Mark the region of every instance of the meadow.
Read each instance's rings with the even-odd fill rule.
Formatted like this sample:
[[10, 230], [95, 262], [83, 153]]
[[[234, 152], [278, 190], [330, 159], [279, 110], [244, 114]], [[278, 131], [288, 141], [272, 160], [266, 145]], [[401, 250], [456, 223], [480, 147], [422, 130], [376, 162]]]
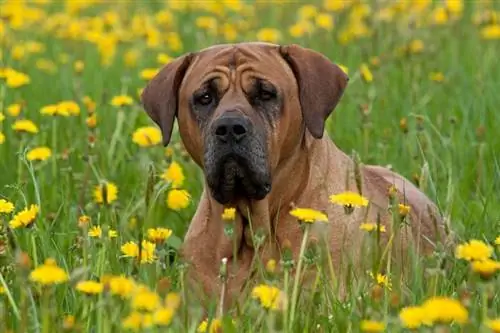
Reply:
[[[496, 129], [500, 123], [499, 104], [500, 4], [493, 0], [409, 0], [363, 1], [359, 0], [289, 1], [195, 1], [3, 0], [0, 9], [0, 332], [359, 332], [500, 332], [500, 137]], [[414, 260], [415, 275], [401, 282], [388, 271], [367, 273], [349, 291], [346, 299], [339, 300], [314, 254], [307, 253], [304, 264], [319, 271], [313, 292], [302, 294], [299, 301], [292, 296], [293, 277], [288, 276], [295, 263], [288, 260], [266, 263], [259, 290], [251, 290], [243, 307], [223, 314], [211, 307], [206, 315], [185, 289], [185, 265], [177, 254], [202, 190], [203, 175], [184, 150], [175, 127], [171, 145], [162, 147], [160, 131], [141, 108], [140, 92], [161, 67], [179, 55], [218, 43], [256, 40], [299, 44], [322, 52], [346, 71], [351, 79], [342, 100], [327, 123], [327, 131], [340, 148], [367, 164], [388, 165], [417, 184], [434, 201], [457, 238], [456, 249], [439, 249], [429, 260]], [[366, 229], [367, 239], [377, 234]]]

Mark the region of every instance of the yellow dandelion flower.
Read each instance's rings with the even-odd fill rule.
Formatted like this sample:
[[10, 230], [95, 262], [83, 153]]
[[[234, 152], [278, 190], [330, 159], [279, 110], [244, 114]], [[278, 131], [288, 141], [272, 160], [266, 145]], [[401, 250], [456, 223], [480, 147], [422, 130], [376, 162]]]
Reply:
[[77, 73], [82, 73], [85, 67], [85, 63], [83, 61], [79, 60], [77, 62], [76, 60], [74, 64], [73, 65], [74, 71]]
[[266, 285], [261, 284], [253, 288], [251, 294], [251, 298], [259, 300], [260, 304], [263, 308], [274, 310], [281, 310], [285, 301], [285, 296], [283, 292], [279, 289], [277, 287]]
[[199, 333], [203, 333], [207, 332], [208, 326], [208, 322], [206, 319], [202, 321], [199, 325], [197, 329], [197, 332]]
[[145, 68], [147, 69], [143, 69], [140, 73], [140, 78], [148, 81], [152, 79], [158, 74], [159, 70], [160, 69], [150, 68]]
[[159, 144], [162, 140], [162, 136], [161, 132], [157, 127], [151, 126], [145, 127], [140, 127], [133, 133], [132, 137], [132, 141], [138, 145], [142, 147], [148, 147], [153, 146]]
[[280, 41], [281, 39], [281, 34], [279, 30], [271, 28], [263, 28], [258, 31], [256, 36], [257, 40], [265, 42], [276, 43]]
[[40, 109], [40, 113], [43, 115], [55, 116], [58, 112], [58, 106], [55, 104], [51, 104], [49, 105], [44, 106]]
[[345, 192], [333, 195], [332, 194], [329, 198], [331, 203], [344, 206], [345, 207], [363, 207], [367, 206], [369, 202], [368, 199], [357, 193], [349, 191]]
[[165, 300], [165, 306], [174, 310], [175, 310], [179, 307], [181, 300], [181, 298], [179, 294], [174, 292], [170, 292], [166, 295]]
[[96, 238], [100, 238], [102, 235], [102, 230], [100, 226], [92, 226], [88, 232], [88, 236], [91, 237]]
[[68, 315], [64, 317], [63, 320], [62, 326], [64, 330], [69, 331], [73, 329], [74, 329], [75, 323], [76, 321], [74, 316], [72, 315]]
[[145, 311], [153, 311], [159, 307], [161, 299], [159, 295], [156, 292], [143, 288], [134, 294], [131, 300], [131, 305], [134, 310]]
[[379, 321], [369, 320], [362, 320], [360, 324], [360, 328], [362, 332], [373, 332], [371, 333], [379, 332], [383, 332], [385, 328], [385, 323]]
[[135, 311], [134, 311], [122, 320], [122, 327], [126, 329], [134, 330], [138, 331], [140, 330], [149, 328], [153, 326], [153, 318], [152, 314], [148, 313], [143, 313]]
[[161, 54], [158, 54], [156, 59], [159, 64], [165, 65], [171, 62], [174, 58], [173, 58], [168, 55], [164, 53], [159, 53]]
[[436, 7], [431, 14], [432, 20], [435, 24], [440, 25], [444, 24], [449, 20], [449, 16], [447, 11], [445, 7], [439, 6], [440, 7]]
[[131, 296], [136, 286], [134, 281], [133, 280], [122, 275], [123, 276], [117, 276], [111, 277], [108, 283], [111, 294], [114, 295], [120, 296], [122, 298], [127, 298]]
[[11, 213], [14, 209], [15, 208], [13, 203], [4, 199], [0, 199], [0, 214], [7, 214]]
[[466, 308], [458, 301], [454, 299], [440, 296], [436, 296], [429, 299], [424, 302], [422, 306], [426, 314], [427, 319], [433, 323], [449, 324], [447, 323], [455, 322], [461, 324], [465, 324], [468, 320], [468, 312]]
[[490, 258], [493, 252], [493, 247], [481, 241], [473, 239], [468, 242], [460, 244], [456, 247], [455, 254], [456, 258], [465, 260], [470, 261], [481, 260], [485, 260]]
[[165, 172], [161, 175], [161, 178], [166, 181], [172, 183], [172, 187], [177, 188], [183, 185], [185, 178], [183, 170], [180, 164], [174, 161], [169, 165], [169, 166]]
[[85, 122], [86, 122], [87, 127], [92, 129], [96, 127], [97, 125], [97, 116], [95, 113], [87, 117]]
[[328, 218], [327, 215], [319, 211], [313, 209], [307, 208], [294, 208], [294, 209], [290, 211], [290, 214], [302, 222], [310, 223], [321, 222], [328, 222]]
[[489, 319], [485, 320], [485, 326], [487, 327], [495, 333], [500, 333], [500, 318], [495, 318], [497, 319]]
[[373, 75], [368, 66], [367, 65], [367, 64], [362, 63], [359, 69], [362, 78], [365, 82], [370, 83], [373, 81]]
[[3, 144], [5, 141], [5, 136], [1, 131], [0, 133], [0, 144]]
[[445, 78], [444, 74], [441, 72], [431, 72], [429, 75], [429, 79], [432, 81], [442, 83], [440, 82], [444, 82]]
[[360, 229], [365, 231], [370, 232], [378, 230], [382, 233], [386, 233], [386, 229], [384, 225], [380, 225], [380, 227], [375, 223], [363, 223], [360, 225]]
[[85, 227], [90, 223], [91, 219], [89, 216], [85, 215], [80, 215], [78, 219], [78, 226], [81, 228]]
[[116, 238], [118, 236], [118, 232], [117, 231], [113, 229], [109, 229], [108, 232], [108, 237], [109, 239]]
[[225, 221], [232, 221], [235, 219], [236, 213], [236, 209], [234, 208], [225, 208], [222, 214], [222, 219]]
[[383, 286], [390, 290], [392, 289], [392, 284], [389, 277], [386, 275], [379, 273], [378, 272], [376, 276], [371, 272], [369, 272], [370, 277], [374, 280], [376, 284]]
[[137, 63], [138, 60], [140, 56], [140, 52], [139, 51], [135, 49], [132, 49], [125, 52], [124, 56], [124, 60], [125, 66], [129, 68], [133, 68], [136, 67]]
[[17, 117], [20, 113], [22, 109], [22, 105], [19, 103], [15, 103], [17, 104], [10, 104], [6, 109], [8, 114], [13, 117]]
[[61, 115], [62, 116], [79, 115], [80, 113], [80, 106], [74, 101], [69, 100], [65, 101], [62, 101], [57, 104], [57, 114]]
[[195, 25], [200, 29], [204, 30], [210, 33], [214, 33], [217, 31], [218, 23], [216, 18], [215, 17], [207, 16], [198, 16], [195, 21]]
[[7, 87], [14, 88], [18, 88], [28, 84], [32, 81], [31, 80], [29, 76], [23, 73], [19, 72], [13, 72], [8, 75], [6, 79], [6, 83]]
[[12, 130], [19, 132], [24, 132], [34, 134], [38, 133], [39, 130], [36, 124], [30, 120], [16, 120], [12, 126]]
[[205, 320], [201, 322], [197, 329], [197, 333], [206, 333], [204, 332], [213, 333], [217, 333], [221, 332], [222, 326], [222, 322], [220, 318], [214, 318], [210, 323], [210, 327], [208, 324], [208, 320], [205, 319]]
[[104, 204], [109, 204], [117, 200], [118, 190], [117, 186], [113, 183], [109, 182], [105, 182], [104, 184], [98, 185], [94, 188], [94, 199], [96, 203], [101, 204], [106, 203]]
[[52, 154], [52, 152], [50, 148], [46, 147], [36, 147], [38, 148], [34, 148], [27, 152], [26, 158], [30, 161], [36, 161], [34, 160], [40, 161], [44, 161], [50, 158]]
[[274, 273], [276, 269], [276, 260], [272, 259], [269, 259], [266, 264], [265, 268], [267, 272], [272, 273]]
[[409, 52], [415, 54], [422, 53], [425, 47], [425, 46], [423, 41], [419, 39], [415, 40], [413, 40], [409, 43], [408, 48]]
[[29, 208], [27, 207], [23, 210], [15, 215], [9, 223], [9, 226], [14, 229], [22, 227], [27, 227], [31, 225], [35, 220], [39, 211], [39, 209], [38, 205], [31, 205]]
[[32, 281], [38, 283], [42, 285], [51, 285], [63, 283], [69, 280], [69, 276], [66, 271], [59, 267], [53, 259], [50, 258], [46, 260], [44, 264], [37, 267], [30, 273], [29, 278]]
[[422, 307], [418, 306], [409, 306], [411, 307], [406, 307], [401, 310], [399, 314], [399, 318], [401, 322], [403, 327], [410, 329], [417, 329], [423, 325], [430, 325], [429, 321], [426, 317], [425, 311]]
[[149, 228], [147, 231], [148, 239], [153, 242], [157, 243], [161, 243], [168, 239], [172, 234], [172, 230], [171, 229], [158, 227], [159, 228]]
[[178, 211], [186, 208], [189, 204], [191, 197], [189, 193], [185, 190], [173, 189], [168, 192], [166, 201], [169, 208], [175, 211]]
[[331, 31], [333, 28], [333, 18], [330, 14], [324, 13], [322, 13], [317, 15], [315, 21], [317, 26], [322, 28], [328, 31]]
[[484, 259], [486, 260], [474, 261], [471, 264], [471, 268], [473, 272], [477, 273], [484, 279], [489, 279], [499, 271], [500, 271], [500, 262], [494, 260], [488, 259]]
[[[143, 240], [142, 245], [141, 258], [140, 263], [152, 263], [156, 258], [155, 252], [156, 248], [156, 244], [145, 240]], [[139, 256], [139, 248], [136, 242], [128, 242], [121, 246], [121, 251], [125, 257], [129, 257], [136, 258]]]
[[155, 325], [162, 326], [168, 326], [171, 322], [173, 318], [174, 314], [174, 310], [171, 308], [167, 307], [163, 307], [158, 309], [153, 313], [153, 321]]
[[409, 205], [399, 204], [398, 207], [399, 211], [399, 215], [401, 215], [403, 217], [407, 216], [410, 212], [411, 211], [411, 207]]
[[133, 98], [127, 95], [119, 95], [113, 97], [110, 103], [112, 106], [119, 107], [128, 106], [132, 105], [134, 101]]
[[0, 114], [0, 123], [4, 121], [5, 119], [5, 117], [3, 113], [1, 111]]
[[499, 245], [500, 247], [500, 236], [497, 236], [497, 237], [494, 242], [496, 244], [494, 245]]
[[98, 282], [89, 280], [87, 281], [82, 281], [78, 282], [75, 288], [77, 290], [85, 294], [100, 294], [103, 290], [104, 286], [103, 283]]
[[304, 5], [299, 8], [297, 13], [299, 18], [306, 20], [314, 18], [318, 13], [318, 9], [316, 6], [312, 5]]
[[488, 40], [493, 40], [500, 39], [500, 24], [496, 23], [494, 24], [488, 25], [481, 29], [480, 33], [482, 38]]

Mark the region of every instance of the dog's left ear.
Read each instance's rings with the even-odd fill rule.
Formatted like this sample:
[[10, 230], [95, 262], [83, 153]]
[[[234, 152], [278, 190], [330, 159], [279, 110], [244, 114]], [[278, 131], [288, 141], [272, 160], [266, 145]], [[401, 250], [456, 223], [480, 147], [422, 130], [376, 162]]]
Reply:
[[171, 136], [178, 105], [178, 92], [185, 73], [191, 62], [193, 54], [189, 53], [180, 57], [169, 63], [149, 82], [141, 94], [141, 98], [144, 109], [153, 121], [160, 127], [162, 134], [164, 146], [167, 146], [170, 141]]
[[280, 47], [279, 52], [289, 65], [294, 73], [298, 84], [300, 102], [306, 127], [315, 138], [322, 138], [326, 120], [338, 103], [347, 85], [349, 78], [340, 67], [331, 62], [327, 57], [315, 51], [293, 44]]

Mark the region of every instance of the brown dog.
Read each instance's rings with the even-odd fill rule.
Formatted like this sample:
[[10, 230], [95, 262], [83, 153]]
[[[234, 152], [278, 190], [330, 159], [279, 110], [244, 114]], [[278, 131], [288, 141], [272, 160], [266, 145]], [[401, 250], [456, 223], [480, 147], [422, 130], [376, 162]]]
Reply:
[[[383, 245], [392, 233], [388, 191], [393, 183], [397, 191], [398, 199], [411, 207], [408, 223], [401, 225], [393, 242], [393, 257], [403, 258], [412, 244], [421, 255], [433, 251], [436, 241], [445, 237], [444, 226], [435, 206], [423, 193], [403, 177], [383, 167], [356, 165], [352, 159], [336, 147], [324, 132], [325, 122], [339, 101], [349, 80], [341, 69], [319, 53], [296, 45], [282, 46], [264, 43], [242, 43], [216, 46], [185, 55], [166, 65], [144, 90], [142, 97], [145, 110], [161, 128], [165, 145], [169, 144], [175, 116], [178, 120], [180, 136], [185, 147], [193, 159], [203, 170], [205, 177], [205, 188], [185, 239], [182, 255], [192, 264], [191, 276], [212, 296], [218, 296], [220, 289], [219, 269], [222, 258], [229, 258], [228, 301], [237, 295], [251, 274], [250, 268], [255, 252], [251, 234], [260, 230], [266, 237], [257, 254], [263, 263], [272, 258], [279, 260], [284, 243], [289, 245], [296, 260], [304, 232], [296, 219], [289, 214], [291, 205], [324, 211], [329, 217], [329, 224], [315, 224], [310, 236], [327, 239], [334, 269], [342, 274], [346, 255], [353, 267], [359, 266], [364, 234], [359, 227], [362, 222], [375, 222], [379, 216], [387, 231], [382, 238]], [[329, 196], [349, 190], [362, 193], [371, 202], [367, 207], [357, 208], [349, 215], [343, 207], [329, 203]], [[225, 207], [237, 207], [234, 235], [236, 244], [224, 234], [224, 222], [221, 217]], [[237, 250], [237, 265], [232, 268], [234, 244]]]

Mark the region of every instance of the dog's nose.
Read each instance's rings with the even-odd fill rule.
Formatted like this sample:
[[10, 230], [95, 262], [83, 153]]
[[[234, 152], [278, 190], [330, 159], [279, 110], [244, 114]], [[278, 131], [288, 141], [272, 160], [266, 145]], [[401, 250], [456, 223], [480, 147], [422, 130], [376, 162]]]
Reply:
[[238, 115], [227, 115], [219, 118], [214, 125], [215, 131], [215, 135], [219, 141], [226, 143], [230, 141], [239, 142], [243, 140], [247, 135], [249, 131], [250, 127], [250, 121], [246, 117]]

